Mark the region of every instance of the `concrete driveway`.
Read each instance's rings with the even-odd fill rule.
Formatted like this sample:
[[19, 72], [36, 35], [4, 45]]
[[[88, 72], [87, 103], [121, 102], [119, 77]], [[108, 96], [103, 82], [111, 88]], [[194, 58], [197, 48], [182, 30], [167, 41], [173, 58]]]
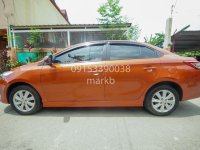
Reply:
[[142, 108], [79, 108], [45, 109], [39, 113], [31, 116], [21, 116], [15, 113], [9, 105], [0, 104], [0, 150], [58, 150], [135, 150], [200, 150], [200, 99], [197, 99], [180, 103], [179, 107], [172, 115], [165, 117], [158, 117], [150, 115]]

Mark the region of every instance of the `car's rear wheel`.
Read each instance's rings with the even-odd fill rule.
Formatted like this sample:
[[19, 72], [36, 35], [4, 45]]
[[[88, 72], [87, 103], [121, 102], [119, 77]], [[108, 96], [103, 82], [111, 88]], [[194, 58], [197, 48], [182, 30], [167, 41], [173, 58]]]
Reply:
[[14, 110], [20, 114], [25, 115], [30, 115], [35, 113], [39, 111], [42, 107], [41, 100], [39, 95], [37, 91], [31, 87], [25, 85], [21, 85], [14, 88], [10, 93], [9, 97], [10, 103]]
[[177, 91], [177, 90], [170, 86], [166, 85], [160, 85], [162, 86], [158, 86], [152, 89], [147, 93], [144, 103], [145, 108], [151, 113], [155, 115], [162, 116], [168, 115], [174, 111], [177, 107], [179, 103], [180, 97]]

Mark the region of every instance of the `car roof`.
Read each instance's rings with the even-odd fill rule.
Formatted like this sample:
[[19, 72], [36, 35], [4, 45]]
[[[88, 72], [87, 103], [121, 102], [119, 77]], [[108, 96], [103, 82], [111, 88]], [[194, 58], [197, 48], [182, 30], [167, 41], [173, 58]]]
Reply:
[[153, 45], [146, 43], [138, 42], [130, 40], [102, 40], [98, 41], [91, 41], [83, 43], [80, 43], [69, 47], [64, 49], [61, 51], [57, 53], [56, 54], [56, 55], [67, 51], [70, 50], [74, 49], [79, 47], [92, 45], [97, 44], [115, 43], [118, 44], [132, 44], [142, 46], [148, 47], [162, 52], [166, 54], [167, 54], [171, 53], [168, 51]]

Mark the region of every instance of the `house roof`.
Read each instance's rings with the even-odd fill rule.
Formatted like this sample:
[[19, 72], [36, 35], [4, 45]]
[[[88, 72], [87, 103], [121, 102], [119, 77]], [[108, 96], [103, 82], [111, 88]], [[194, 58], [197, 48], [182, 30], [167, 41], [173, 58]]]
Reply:
[[[67, 13], [66, 9], [61, 9], [61, 11], [65, 18], [68, 20], [68, 16]], [[68, 22], [69, 22], [70, 21], [68, 21]]]
[[58, 6], [55, 1], [56, 0], [50, 0], [50, 1], [58, 11], [63, 17], [67, 22], [69, 24], [70, 24], [67, 14], [67, 13], [65, 9], [66, 14], [64, 14], [60, 8]]
[[171, 37], [173, 45], [172, 48], [173, 46], [174, 51], [189, 50], [199, 49], [200, 51], [200, 29], [198, 32], [198, 30], [196, 31], [181, 31], [176, 33]]
[[[17, 30], [24, 30], [32, 28], [45, 29], [93, 29], [100, 28], [104, 25], [102, 24], [63, 24], [65, 25], [61, 24], [56, 24], [58, 25], [30, 25], [32, 26], [28, 25], [16, 26], [12, 26], [12, 29]], [[131, 26], [131, 23], [127, 23], [125, 24], [121, 24], [111, 25], [107, 25], [108, 29], [110, 27], [116, 28], [121, 27], [127, 28]]]

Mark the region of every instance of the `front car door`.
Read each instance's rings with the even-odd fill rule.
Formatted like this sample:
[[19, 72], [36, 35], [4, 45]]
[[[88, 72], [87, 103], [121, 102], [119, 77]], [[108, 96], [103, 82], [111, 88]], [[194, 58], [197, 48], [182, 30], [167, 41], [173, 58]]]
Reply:
[[104, 65], [104, 54], [106, 48], [104, 44], [97, 44], [93, 45], [87, 46], [82, 46], [59, 54], [55, 56], [53, 66], [45, 65], [41, 72], [41, 83], [43, 90], [46, 95], [48, 102], [62, 102], [95, 101], [104, 100], [104, 84], [94, 84], [89, 82], [88, 80], [102, 78], [103, 76], [103, 72], [97, 72], [98, 68]]
[[[132, 104], [137, 105], [138, 100], [140, 101], [141, 97], [143, 96], [146, 89], [154, 80], [159, 71], [159, 65], [160, 63], [159, 56], [155, 50], [149, 48], [144, 46], [125, 43], [110, 43], [108, 54], [110, 57], [106, 64], [107, 68], [108, 68], [105, 72], [105, 78], [112, 78], [116, 82], [113, 84], [105, 84], [105, 99], [109, 101], [113, 101], [118, 103], [120, 105]], [[142, 105], [139, 102], [138, 105]]]

